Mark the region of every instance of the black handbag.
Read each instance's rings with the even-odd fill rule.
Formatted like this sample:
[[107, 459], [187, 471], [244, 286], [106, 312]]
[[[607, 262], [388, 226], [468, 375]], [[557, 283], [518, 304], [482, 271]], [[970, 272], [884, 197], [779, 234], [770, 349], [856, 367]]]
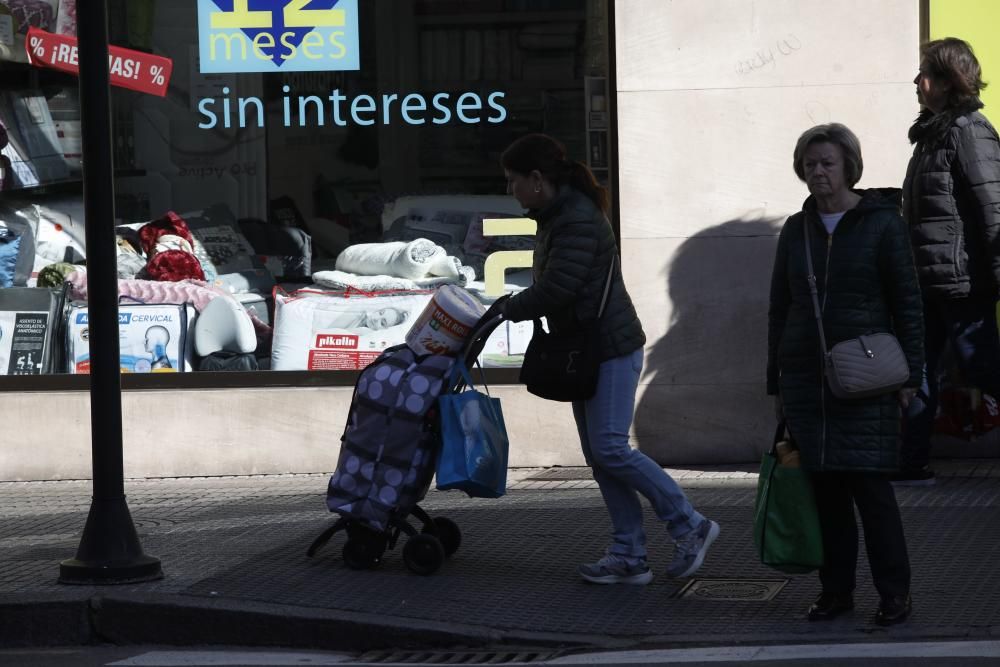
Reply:
[[539, 318], [534, 320], [533, 334], [525, 352], [519, 378], [529, 392], [544, 399], [566, 402], [588, 399], [595, 395], [601, 358], [600, 333], [599, 323], [605, 309], [616, 259], [612, 259], [597, 318], [586, 322], [571, 332], [550, 333], [545, 331]]

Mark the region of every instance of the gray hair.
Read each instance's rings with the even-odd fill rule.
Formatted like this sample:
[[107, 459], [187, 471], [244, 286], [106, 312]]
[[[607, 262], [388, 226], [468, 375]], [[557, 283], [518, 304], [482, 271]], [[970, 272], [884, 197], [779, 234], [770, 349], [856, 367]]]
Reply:
[[848, 187], [853, 187], [861, 178], [863, 170], [863, 163], [859, 138], [851, 130], [841, 123], [830, 123], [815, 126], [805, 131], [799, 138], [794, 149], [793, 160], [793, 168], [799, 179], [805, 182], [803, 162], [805, 152], [810, 145], [817, 143], [831, 143], [841, 147], [845, 163], [845, 177]]

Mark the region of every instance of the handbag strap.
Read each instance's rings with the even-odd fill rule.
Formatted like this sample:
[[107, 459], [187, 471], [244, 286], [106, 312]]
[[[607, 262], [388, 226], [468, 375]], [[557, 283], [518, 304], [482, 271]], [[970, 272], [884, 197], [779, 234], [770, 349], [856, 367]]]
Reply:
[[[600, 320], [603, 315], [610, 290], [614, 269], [617, 259], [616, 255], [613, 255], [606, 280], [598, 313], [594, 321]], [[534, 331], [544, 333], [541, 321], [538, 317], [533, 320]]]
[[776, 450], [777, 444], [783, 440], [787, 428], [786, 421], [783, 419], [778, 422], [772, 445], [769, 452], [771, 456], [776, 455]]
[[613, 253], [608, 273], [597, 317], [598, 321], [602, 317], [609, 293], [613, 275], [614, 268], [616, 263], [617, 257]]
[[828, 348], [826, 342], [824, 328], [822, 318], [822, 311], [819, 302], [818, 295], [817, 282], [812, 261], [811, 246], [809, 232], [810, 221], [804, 217], [803, 219], [804, 225], [805, 253], [808, 272], [807, 276], [814, 312], [814, 316], [817, 323], [824, 363], [826, 362], [827, 352]]

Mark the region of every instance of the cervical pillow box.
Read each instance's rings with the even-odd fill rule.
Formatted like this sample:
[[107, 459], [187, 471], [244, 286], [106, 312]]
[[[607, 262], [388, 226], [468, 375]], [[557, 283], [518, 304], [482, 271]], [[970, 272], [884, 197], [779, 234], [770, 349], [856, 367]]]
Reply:
[[[122, 373], [151, 373], [183, 372], [193, 370], [192, 360], [191, 331], [196, 313], [192, 306], [180, 304], [120, 304], [119, 309], [119, 329], [120, 367]], [[69, 372], [73, 374], [86, 374], [90, 373], [89, 337], [89, 311], [86, 304], [76, 303], [69, 308], [67, 332], [67, 351]]]

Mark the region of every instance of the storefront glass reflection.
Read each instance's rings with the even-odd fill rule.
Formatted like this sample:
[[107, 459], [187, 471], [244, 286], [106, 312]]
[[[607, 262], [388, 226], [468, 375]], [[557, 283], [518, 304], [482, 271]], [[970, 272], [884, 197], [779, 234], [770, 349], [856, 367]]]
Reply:
[[[535, 130], [554, 135], [607, 182], [609, 159], [607, 0], [310, 0], [192, 0], [173, 2], [111, 0], [112, 83], [122, 362], [122, 372], [163, 373], [231, 370], [353, 370], [384, 348], [402, 341], [439, 286], [456, 284], [482, 304], [529, 284], [534, 225], [506, 192], [498, 155], [512, 139]], [[86, 292], [78, 93], [73, 69], [76, 2], [72, 0], [0, 0], [0, 141], [3, 145], [0, 226], [0, 374], [77, 373], [87, 372]], [[531, 328], [512, 324], [498, 329], [482, 353], [485, 366], [517, 367]]]

